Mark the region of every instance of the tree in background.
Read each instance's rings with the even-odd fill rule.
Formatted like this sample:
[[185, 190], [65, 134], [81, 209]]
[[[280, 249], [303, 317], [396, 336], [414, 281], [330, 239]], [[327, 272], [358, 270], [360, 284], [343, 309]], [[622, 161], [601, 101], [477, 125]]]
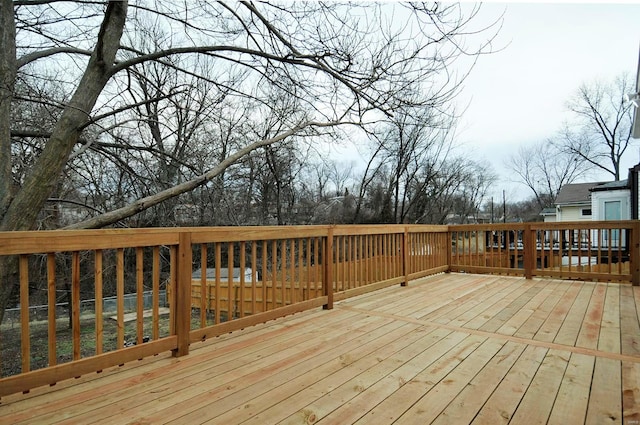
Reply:
[[549, 139], [543, 142], [529, 146], [521, 146], [516, 154], [510, 157], [506, 166], [518, 177], [517, 181], [527, 186], [532, 192], [540, 210], [554, 205], [558, 193], [563, 186], [574, 182], [589, 171], [589, 163], [584, 157], [570, 150], [565, 150], [554, 139]]
[[624, 101], [624, 95], [635, 90], [635, 84], [629, 73], [619, 75], [612, 82], [595, 81], [581, 85], [574, 96], [568, 103], [569, 110], [575, 114], [575, 120], [565, 125], [558, 143], [561, 149], [572, 157], [579, 157], [594, 167], [610, 174], [616, 181], [621, 179], [621, 159], [633, 142], [631, 136], [633, 108], [631, 104]]
[[[87, 206], [69, 228], [94, 228], [117, 224], [148, 224], [154, 220], [124, 221], [173, 198], [192, 193], [194, 202], [204, 199], [208, 191], [227, 184], [224, 172], [267, 146], [278, 146], [294, 137], [297, 143], [320, 143], [332, 140], [328, 129], [344, 124], [364, 129], [404, 108], [444, 110], [457, 94], [465, 74], [456, 75], [451, 68], [458, 58], [476, 57], [489, 51], [495, 30], [474, 28], [473, 24], [479, 8], [450, 5], [356, 3], [352, 4], [303, 2], [293, 4], [222, 2], [175, 3], [158, 0], [145, 4], [121, 2], [39, 2], [0, 0], [0, 147], [0, 231], [35, 229], [46, 204], [53, 198]], [[13, 285], [6, 283], [13, 267], [0, 260], [0, 311], [4, 310]], [[238, 116], [224, 112], [237, 107], [250, 112], [242, 117], [243, 131], [236, 133]], [[229, 123], [220, 133], [210, 133], [217, 118]], [[225, 137], [233, 133], [241, 136], [231, 141]], [[220, 176], [219, 186], [209, 184]]]

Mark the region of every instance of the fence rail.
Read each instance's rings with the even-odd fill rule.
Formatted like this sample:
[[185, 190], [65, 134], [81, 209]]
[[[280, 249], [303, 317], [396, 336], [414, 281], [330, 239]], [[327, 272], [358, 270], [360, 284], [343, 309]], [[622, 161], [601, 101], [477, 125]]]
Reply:
[[[334, 301], [397, 284], [406, 285], [413, 279], [444, 271], [511, 274], [639, 283], [638, 239], [640, 234], [638, 222], [591, 222], [587, 223], [543, 223], [449, 226], [401, 225], [191, 228], [26, 232], [0, 233], [0, 284], [16, 287], [10, 302], [20, 306], [19, 326], [0, 325], [0, 397], [168, 351], [177, 356], [188, 354], [190, 343], [315, 307], [332, 308]], [[31, 305], [47, 305], [47, 317], [45, 323], [33, 321]], [[65, 301], [70, 306], [67, 317], [60, 317], [54, 306]], [[116, 312], [103, 312], [103, 301], [114, 296]], [[93, 312], [81, 314], [81, 306], [94, 299]], [[167, 307], [160, 304], [160, 293], [166, 290]], [[125, 305], [125, 298], [134, 297], [134, 308]], [[144, 298], [151, 291], [151, 303]]]

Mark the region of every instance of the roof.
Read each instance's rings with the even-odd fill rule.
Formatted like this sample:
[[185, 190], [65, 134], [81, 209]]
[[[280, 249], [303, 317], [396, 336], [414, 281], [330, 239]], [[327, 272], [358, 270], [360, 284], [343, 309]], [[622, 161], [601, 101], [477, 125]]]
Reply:
[[590, 182], [586, 183], [581, 183], [569, 184], [562, 186], [556, 198], [555, 202], [557, 205], [578, 204], [590, 204], [591, 200], [591, 189], [607, 182]]
[[560, 190], [555, 201], [556, 205], [572, 205], [591, 204], [591, 192], [597, 191], [620, 190], [628, 188], [628, 180], [619, 180], [621, 181], [597, 182], [577, 183], [564, 185]]
[[544, 208], [540, 213], [540, 215], [545, 216], [555, 216], [556, 214], [556, 209], [554, 208]]
[[628, 188], [628, 180], [621, 180], [619, 181], [615, 181], [604, 183], [601, 184], [592, 188], [591, 191], [603, 191], [620, 189], [624, 189]]

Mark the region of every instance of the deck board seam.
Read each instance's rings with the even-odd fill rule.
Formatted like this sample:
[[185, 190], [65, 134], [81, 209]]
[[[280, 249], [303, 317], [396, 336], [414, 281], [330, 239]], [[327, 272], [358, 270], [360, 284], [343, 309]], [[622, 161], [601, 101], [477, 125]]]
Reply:
[[443, 328], [454, 331], [491, 338], [496, 338], [549, 349], [554, 349], [593, 356], [597, 358], [603, 358], [636, 363], [640, 363], [640, 356], [634, 356], [616, 353], [611, 353], [589, 348], [571, 346], [550, 342], [542, 341], [538, 341], [531, 339], [473, 329], [423, 320], [400, 316], [392, 314], [360, 309], [355, 307], [343, 305], [336, 305], [334, 308], [361, 312], [366, 314], [384, 317], [391, 319], [404, 321], [425, 326], [434, 326]]

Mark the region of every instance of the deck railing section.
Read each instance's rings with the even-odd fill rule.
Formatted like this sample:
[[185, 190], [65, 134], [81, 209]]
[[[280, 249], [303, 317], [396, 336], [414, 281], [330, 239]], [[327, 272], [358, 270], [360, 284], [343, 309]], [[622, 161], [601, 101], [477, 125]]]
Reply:
[[456, 272], [490, 273], [525, 276], [529, 278], [537, 276], [598, 281], [630, 282], [634, 284], [640, 283], [640, 265], [638, 248], [640, 239], [640, 221], [586, 221], [580, 222], [488, 224], [484, 225], [461, 225], [449, 227], [452, 249], [451, 253], [450, 270]]
[[[0, 369], [4, 378], [0, 381], [0, 395], [26, 390], [40, 385], [53, 384], [60, 380], [77, 376], [177, 348], [177, 340], [173, 327], [174, 314], [168, 319], [164, 317], [160, 304], [161, 285], [176, 278], [176, 263], [178, 244], [177, 233], [142, 229], [133, 231], [35, 232], [13, 232], [0, 234], [0, 272], [3, 286], [18, 282], [19, 319], [16, 324], [5, 319], [0, 328]], [[45, 298], [46, 317], [35, 317], [34, 300], [39, 305]], [[105, 302], [108, 297], [115, 307], [105, 310]], [[151, 300], [145, 303], [145, 293], [152, 291]]]
[[[314, 307], [332, 308], [334, 301], [444, 271], [508, 274], [576, 279], [640, 283], [640, 221], [614, 222], [530, 223], [447, 226], [399, 225], [250, 227], [104, 230], [0, 233], [0, 285], [17, 285], [18, 316], [8, 321], [8, 311], [0, 328], [0, 396], [35, 388], [171, 350], [177, 356], [188, 354], [191, 343]], [[33, 304], [40, 304], [46, 314], [36, 318]]]
[[[12, 232], [0, 233], [0, 278], [3, 286], [17, 282], [20, 311], [18, 320], [2, 322], [0, 330], [0, 396], [30, 389], [168, 351], [178, 356], [188, 354], [191, 343], [314, 307], [332, 308], [334, 298], [341, 299], [395, 284], [405, 284], [411, 279], [447, 270], [449, 249], [447, 228], [443, 226], [382, 226], [305, 226], [103, 230], [85, 231]], [[33, 304], [42, 304], [44, 298], [46, 315], [35, 320]]]

